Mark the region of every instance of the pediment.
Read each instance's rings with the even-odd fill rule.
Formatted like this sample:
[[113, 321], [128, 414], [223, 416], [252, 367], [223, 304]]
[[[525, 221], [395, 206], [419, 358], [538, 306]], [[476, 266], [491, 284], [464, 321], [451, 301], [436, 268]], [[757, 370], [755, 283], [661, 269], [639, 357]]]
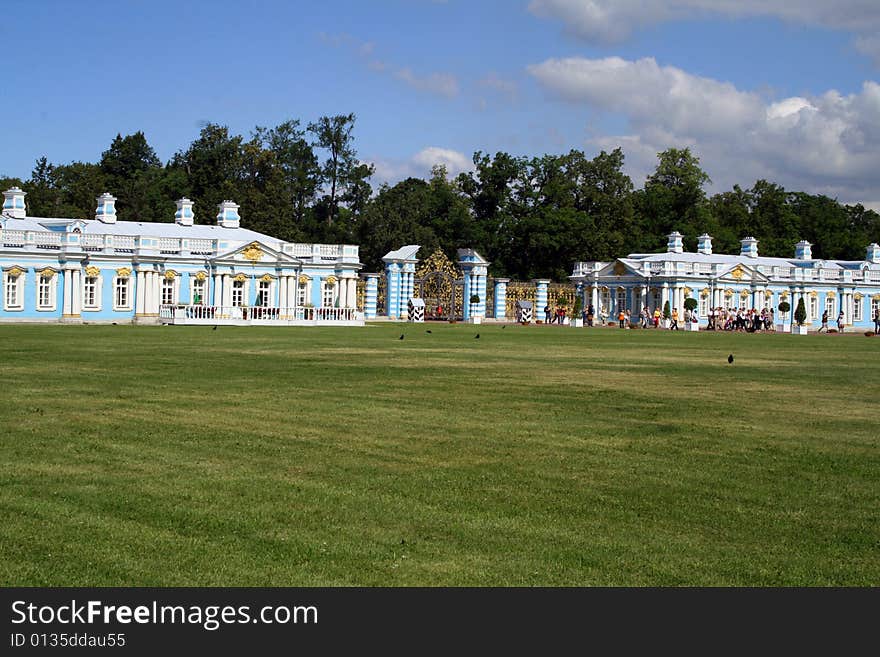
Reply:
[[598, 275], [604, 277], [631, 277], [635, 276], [640, 278], [644, 278], [644, 274], [634, 265], [622, 259], [618, 259], [608, 264], [599, 271]]
[[238, 248], [219, 255], [211, 260], [215, 262], [259, 264], [288, 263], [298, 263], [300, 260], [276, 250], [258, 241], [253, 241]]
[[741, 263], [737, 263], [721, 273], [716, 280], [726, 283], [765, 283], [769, 282], [769, 278], [752, 267]]

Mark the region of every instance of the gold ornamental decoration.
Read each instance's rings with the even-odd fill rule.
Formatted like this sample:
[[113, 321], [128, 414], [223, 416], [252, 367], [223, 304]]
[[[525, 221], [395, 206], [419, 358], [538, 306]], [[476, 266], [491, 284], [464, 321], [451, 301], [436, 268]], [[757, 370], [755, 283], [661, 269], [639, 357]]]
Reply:
[[164, 277], [165, 279], [170, 280], [174, 280], [176, 276], [176, 272], [170, 270], [165, 272]]
[[772, 298], [773, 294], [774, 293], [770, 290], [765, 290], [764, 293], [765, 298], [769, 299]]
[[703, 298], [709, 297], [710, 293], [710, 292], [709, 288], [703, 288], [700, 293]]
[[200, 271], [195, 274], [195, 279], [199, 281], [203, 281], [207, 279], [207, 275], [204, 271]]
[[273, 281], [273, 277], [269, 274], [265, 274], [259, 279], [264, 282], [269, 282]]
[[788, 291], [784, 291], [780, 292], [780, 299], [787, 299], [789, 295]]
[[325, 278], [325, 284], [330, 287], [332, 287], [336, 285], [338, 279], [334, 276], [332, 275]]
[[16, 266], [15, 266], [8, 270], [7, 271], [7, 276], [13, 278], [17, 278], [24, 273], [24, 270]]
[[834, 298], [836, 297], [836, 293], [834, 291], [830, 291], [826, 293], [826, 297], [829, 298]]
[[731, 271], [731, 275], [735, 280], [739, 280], [743, 278], [746, 272], [738, 265], [734, 270]]
[[870, 298], [874, 301], [880, 301], [880, 294], [875, 294]]
[[818, 297], [818, 293], [815, 291], [811, 291], [809, 294], [810, 297], [814, 299]]
[[302, 286], [307, 285], [310, 280], [311, 280], [309, 276], [303, 274], [298, 277], [298, 284]]
[[95, 266], [89, 266], [85, 268], [85, 272], [88, 277], [96, 277], [100, 275], [100, 269]]
[[40, 277], [44, 279], [49, 279], [55, 276], [56, 271], [48, 267], [40, 271]]
[[253, 262], [261, 260], [264, 254], [263, 250], [257, 242], [253, 242], [241, 251], [244, 258]]
[[[857, 292], [856, 292], [853, 297], [855, 301], [858, 301], [862, 300], [863, 296], [861, 293]], [[829, 293], [829, 297], [832, 294], [834, 293]]]
[[247, 281], [247, 276], [243, 273], [238, 273], [234, 278], [235, 281], [239, 282], [243, 282]]
[[126, 278], [130, 277], [132, 270], [126, 267], [123, 267], [116, 270], [117, 277], [122, 278]]
[[729, 298], [733, 296], [734, 292], [732, 289], [727, 289], [724, 291], [725, 297]]
[[750, 294], [748, 290], [742, 290], [740, 294], [740, 297], [744, 299], [748, 298]]
[[627, 269], [623, 262], [618, 260], [615, 264], [613, 270], [614, 275], [619, 276], [626, 274]]
[[690, 297], [693, 291], [690, 287], [685, 287], [683, 290], [683, 292], [686, 297]]

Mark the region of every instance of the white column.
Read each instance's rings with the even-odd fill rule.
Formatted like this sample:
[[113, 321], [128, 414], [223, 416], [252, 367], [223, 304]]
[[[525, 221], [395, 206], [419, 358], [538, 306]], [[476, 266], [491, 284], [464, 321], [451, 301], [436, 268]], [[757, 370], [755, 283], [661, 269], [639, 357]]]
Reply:
[[232, 304], [232, 278], [228, 275], [225, 274], [221, 277], [223, 278], [222, 291], [222, 306], [229, 308]]
[[297, 275], [291, 277], [291, 291], [290, 295], [291, 303], [291, 307], [295, 307], [299, 305], [299, 280]]
[[278, 278], [279, 293], [279, 297], [278, 306], [281, 308], [287, 308], [287, 303], [288, 283], [287, 285], [288, 277], [283, 275]]
[[82, 303], [82, 291], [81, 272], [77, 269], [72, 270], [71, 295], [71, 314], [78, 317], [81, 313]]
[[348, 278], [349, 289], [349, 293], [348, 297], [349, 301], [349, 308], [357, 308], [357, 278]]
[[144, 272], [138, 271], [136, 273], [135, 291], [136, 301], [135, 315], [139, 316], [144, 314], [144, 304], [145, 300], [144, 289], [145, 284], [144, 281], [145, 277]]
[[[591, 303], [594, 309], [594, 315], [598, 317], [599, 311], [598, 288], [598, 284], [593, 284], [591, 287]], [[537, 318], [538, 317], [537, 312], [543, 312], [543, 309], [534, 308], [534, 317]]]
[[68, 316], [72, 314], [71, 306], [72, 298], [72, 271], [66, 268], [63, 273], [64, 277], [63, 298], [63, 303], [62, 316]]
[[215, 273], [213, 277], [213, 282], [214, 287], [212, 301], [212, 305], [217, 306], [222, 305], [222, 293], [223, 287], [221, 274]]

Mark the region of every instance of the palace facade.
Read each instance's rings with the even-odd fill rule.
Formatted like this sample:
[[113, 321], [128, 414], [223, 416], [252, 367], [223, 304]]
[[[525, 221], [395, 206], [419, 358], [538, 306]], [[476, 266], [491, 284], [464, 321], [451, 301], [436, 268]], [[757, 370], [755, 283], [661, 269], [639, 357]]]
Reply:
[[28, 217], [24, 191], [15, 187], [5, 192], [0, 223], [0, 268], [2, 272], [3, 302], [0, 321], [49, 322], [120, 322], [186, 324], [363, 325], [363, 314], [357, 310], [357, 282], [360, 265], [358, 246], [290, 243], [240, 227], [239, 206], [231, 201], [221, 202], [214, 225], [195, 225], [192, 201], [179, 199], [173, 223], [117, 221], [116, 198], [107, 193], [98, 197], [94, 219]]
[[[712, 237], [706, 234], [699, 236], [697, 253], [684, 252], [681, 233], [674, 232], [668, 236], [667, 251], [663, 253], [631, 254], [611, 262], [576, 262], [571, 278], [582, 290], [586, 304], [592, 303], [597, 313], [615, 319], [621, 309], [636, 317], [645, 306], [652, 312], [658, 308], [662, 311], [666, 302], [683, 314], [685, 298], [692, 297], [698, 301], [697, 311], [701, 325], [706, 324], [710, 308], [773, 309], [776, 323], [790, 328], [799, 298], [804, 298], [808, 326], [818, 326], [825, 310], [832, 326], [842, 310], [846, 327], [862, 329], [873, 328], [873, 319], [880, 306], [880, 246], [875, 243], [869, 244], [863, 261], [848, 261], [812, 259], [810, 242], [802, 241], [795, 246], [793, 258], [760, 257], [758, 253], [758, 240], [753, 237], [742, 238], [740, 254], [734, 255], [712, 253]], [[778, 309], [781, 301], [789, 301], [790, 311], [781, 314]]]

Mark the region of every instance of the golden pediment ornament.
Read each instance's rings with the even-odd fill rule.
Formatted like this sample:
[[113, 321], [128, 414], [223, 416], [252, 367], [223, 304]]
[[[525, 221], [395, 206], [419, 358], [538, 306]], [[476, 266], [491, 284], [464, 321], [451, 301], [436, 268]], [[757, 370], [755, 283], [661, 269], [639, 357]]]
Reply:
[[815, 299], [816, 298], [818, 297], [818, 293], [815, 291], [811, 291], [809, 294], [810, 297]]
[[298, 281], [299, 285], [305, 285], [310, 281], [310, 277], [304, 274], [303, 274], [298, 277]]
[[170, 271], [166, 271], [164, 275], [165, 279], [169, 280], [173, 280], [176, 276], [176, 272], [169, 270]]
[[745, 272], [742, 267], [738, 266], [731, 271], [731, 275], [735, 280], [739, 280], [743, 278], [745, 274]]
[[40, 277], [44, 279], [49, 279], [55, 276], [56, 272], [52, 269], [47, 267], [40, 271]]
[[765, 298], [772, 298], [773, 294], [774, 293], [770, 290], [765, 290], [764, 293]]
[[613, 273], [617, 276], [621, 276], [626, 274], [627, 270], [626, 266], [622, 262], [618, 260], [615, 264], [613, 268]]
[[748, 290], [742, 290], [740, 293], [740, 297], [746, 299], [744, 298], [748, 298], [750, 293], [749, 292]]
[[269, 274], [264, 274], [260, 279], [261, 281], [266, 282], [270, 282], [274, 280], [272, 276]]
[[685, 287], [683, 290], [685, 296], [688, 297], [692, 294], [693, 290], [689, 287]]
[[[858, 301], [862, 300], [863, 296], [861, 293], [856, 292], [853, 296], [854, 300]], [[830, 296], [834, 293], [833, 292], [829, 292], [829, 296]]]
[[707, 288], [703, 288], [700, 293], [702, 297], [708, 297], [710, 294], [710, 290]]
[[330, 287], [335, 286], [337, 282], [337, 278], [335, 276], [331, 275], [332, 276], [328, 276], [325, 280], [325, 284]]
[[244, 282], [247, 280], [247, 276], [243, 273], [238, 273], [234, 278], [234, 280], [240, 282]]
[[100, 269], [95, 266], [89, 266], [85, 268], [85, 272], [88, 277], [96, 277], [100, 275]]
[[6, 271], [8, 277], [16, 278], [23, 274], [24, 270], [16, 266]]
[[725, 296], [728, 297], [732, 297], [734, 293], [735, 292], [731, 289], [728, 289], [724, 291]]
[[780, 292], [780, 297], [781, 299], [785, 299], [788, 298], [789, 294], [788, 291], [784, 291]]
[[132, 270], [126, 267], [123, 267], [116, 270], [117, 277], [122, 278], [126, 278], [130, 277]]
[[834, 298], [836, 297], [836, 293], [834, 291], [830, 291], [826, 293], [826, 297], [829, 298]]
[[880, 301], [880, 294], [875, 294], [870, 298], [874, 301]]
[[200, 271], [195, 274], [195, 279], [199, 281], [203, 281], [207, 279], [207, 275], [204, 271]]
[[263, 250], [257, 242], [253, 242], [241, 251], [243, 257], [248, 260], [255, 262], [261, 260], [264, 254]]

